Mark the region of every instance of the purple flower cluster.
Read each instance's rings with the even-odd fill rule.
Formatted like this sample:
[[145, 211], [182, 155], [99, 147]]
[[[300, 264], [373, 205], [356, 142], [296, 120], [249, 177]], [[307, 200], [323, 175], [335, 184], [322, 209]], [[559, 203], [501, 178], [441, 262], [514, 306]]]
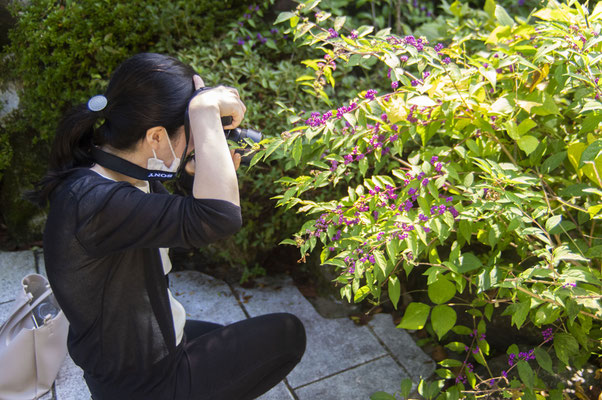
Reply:
[[348, 106], [343, 106], [338, 108], [337, 111], [336, 117], [339, 119], [342, 118], [343, 114], [350, 112], [356, 109], [357, 107], [357, 103], [353, 102]]
[[[312, 112], [309, 118], [305, 122], [307, 126], [314, 127], [318, 127], [324, 125], [329, 119], [333, 117], [333, 111], [328, 111], [322, 115], [318, 112]], [[345, 106], [339, 107], [336, 111], [336, 118], [341, 119], [344, 114], [351, 111], [355, 110], [357, 107], [357, 103], [353, 102], [349, 106]]]
[[413, 46], [419, 51], [421, 51], [424, 49], [424, 45], [429, 43], [427, 42], [429, 41], [424, 40], [421, 38], [416, 39], [414, 36], [410, 35], [404, 38], [403, 41], [405, 44]]
[[[468, 336], [473, 337], [477, 338], [478, 332], [476, 329]], [[484, 333], [480, 335], [479, 334], [478, 340], [485, 340], [486, 336]]]
[[331, 160], [331, 164], [330, 171], [333, 172], [337, 169], [339, 162], [335, 160]]
[[544, 339], [544, 343], [549, 341], [553, 340], [554, 336], [553, 334], [553, 330], [551, 327], [542, 331], [542, 334]]
[[339, 34], [334, 28], [329, 28], [328, 30], [329, 34], [328, 39], [338, 38]]
[[373, 89], [369, 89], [366, 93], [364, 97], [368, 100], [374, 100], [377, 93], [378, 93], [377, 91]]
[[355, 29], [350, 32], [350, 38], [352, 39], [356, 39], [358, 37], [358, 33]]
[[516, 364], [519, 360], [523, 360], [527, 361], [536, 359], [535, 358], [534, 349], [532, 349], [528, 351], [530, 352], [521, 352], [517, 355], [513, 353], [509, 355], [508, 362], [509, 366], [511, 366], [511, 367]]
[[328, 55], [326, 55], [324, 56], [325, 62], [319, 62], [318, 61], [317, 66], [322, 70], [327, 67], [333, 70], [336, 70], [336, 64], [334, 60]]
[[438, 162], [438, 156], [433, 156], [431, 159], [430, 163], [435, 167], [435, 171], [438, 173], [440, 173], [442, 169], [442, 164]]

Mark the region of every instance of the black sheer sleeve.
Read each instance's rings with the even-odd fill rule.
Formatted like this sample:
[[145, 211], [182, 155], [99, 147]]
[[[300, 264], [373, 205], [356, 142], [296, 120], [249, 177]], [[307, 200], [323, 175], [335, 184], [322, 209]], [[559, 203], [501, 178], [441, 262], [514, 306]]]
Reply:
[[215, 199], [197, 199], [191, 196], [182, 196], [163, 193], [145, 193], [127, 183], [106, 182], [92, 186], [91, 190], [84, 193], [77, 203], [77, 225], [76, 236], [83, 247], [93, 255], [102, 256], [108, 253], [133, 248], [170, 247], [200, 247], [233, 234], [240, 229], [242, 222], [240, 207], [227, 201]]

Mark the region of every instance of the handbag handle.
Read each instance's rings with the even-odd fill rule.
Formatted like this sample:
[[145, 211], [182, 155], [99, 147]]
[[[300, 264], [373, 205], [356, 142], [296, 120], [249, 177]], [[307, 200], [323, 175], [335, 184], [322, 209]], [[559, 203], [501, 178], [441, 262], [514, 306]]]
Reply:
[[[3, 337], [7, 330], [17, 325], [17, 323], [26, 318], [29, 313], [38, 305], [42, 302], [48, 297], [52, 294], [52, 290], [53, 289], [49, 288], [33, 302], [27, 302], [23, 304], [13, 312], [6, 322], [0, 327], [0, 337]], [[8, 345], [9, 336], [7, 334], [6, 339]]]

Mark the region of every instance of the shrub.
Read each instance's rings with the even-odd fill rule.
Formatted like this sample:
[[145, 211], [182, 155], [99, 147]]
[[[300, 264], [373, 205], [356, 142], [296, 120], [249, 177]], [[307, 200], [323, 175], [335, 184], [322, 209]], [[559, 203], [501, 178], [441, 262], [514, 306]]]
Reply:
[[[297, 60], [308, 54], [307, 50], [297, 48], [290, 38], [272, 25], [269, 16], [263, 15], [273, 2], [268, 0], [262, 4], [249, 7], [242, 12], [239, 19], [232, 22], [219, 42], [208, 46], [196, 46], [177, 53], [180, 58], [194, 67], [201, 75], [208, 86], [222, 84], [237, 88], [248, 109], [242, 126], [260, 130], [266, 139], [277, 137], [284, 129], [288, 121], [278, 105], [293, 104], [310, 109], [321, 103], [306, 92], [301, 84], [294, 81], [305, 69]], [[266, 162], [250, 170], [243, 166], [238, 172], [244, 225], [241, 230], [231, 238], [200, 250], [205, 260], [212, 264], [226, 263], [238, 270], [242, 281], [267, 273], [266, 266], [289, 260], [273, 260], [279, 242], [293, 234], [301, 223], [301, 218], [287, 214], [281, 209], [274, 209], [276, 201], [270, 198], [282, 189], [275, 182], [286, 173], [278, 162]]]
[[[545, 394], [561, 399], [562, 389], [548, 388], [533, 370], [559, 371], [565, 366], [581, 368], [589, 358], [600, 354], [602, 232], [598, 220], [602, 218], [602, 141], [599, 128], [602, 107], [597, 60], [601, 56], [602, 2], [591, 11], [574, 1], [569, 6], [552, 1], [526, 18], [513, 18], [492, 0], [469, 22], [452, 11], [462, 6], [458, 1], [450, 5], [449, 29], [460, 31], [463, 23], [478, 23], [482, 30], [455, 39], [446, 45], [411, 36], [397, 37], [387, 29], [372, 33], [372, 27], [343, 30], [346, 20], [342, 15], [331, 22], [314, 18], [319, 0], [309, 0], [293, 12], [281, 14], [277, 21], [288, 22], [296, 39], [322, 50], [326, 58], [305, 61], [315, 73], [315, 95], [324, 97], [326, 84], [335, 87], [334, 67], [372, 63], [388, 89], [358, 88], [356, 97], [323, 112], [315, 112], [281, 136], [270, 141], [254, 160], [275, 159], [295, 173], [279, 180], [285, 189], [277, 204], [305, 215], [307, 221], [288, 244], [298, 246], [303, 256], [321, 243], [321, 262], [337, 270], [341, 296], [354, 301], [389, 302], [397, 308], [404, 281], [416, 274], [427, 276], [426, 300], [410, 302], [398, 327], [409, 329], [428, 328], [447, 348], [461, 354], [461, 358], [441, 361], [435, 382], [421, 382], [417, 389], [423, 397], [452, 398], [497, 395], [530, 398]], [[531, 326], [544, 330], [538, 347], [521, 353], [516, 345], [509, 347], [509, 369], [492, 372], [486, 359], [492, 354], [486, 335], [495, 309], [501, 308], [516, 328]], [[487, 376], [474, 374], [472, 361], [486, 367]], [[467, 310], [469, 324], [459, 323], [458, 310]], [[316, 201], [316, 192], [326, 196], [328, 200]], [[299, 119], [291, 109], [291, 122]], [[347, 193], [338, 197], [341, 186]]]

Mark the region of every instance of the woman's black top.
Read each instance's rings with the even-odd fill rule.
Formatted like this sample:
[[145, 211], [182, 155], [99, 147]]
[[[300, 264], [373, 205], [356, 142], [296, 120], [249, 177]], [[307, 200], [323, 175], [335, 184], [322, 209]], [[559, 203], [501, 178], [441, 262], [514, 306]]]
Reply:
[[47, 275], [55, 296], [70, 323], [68, 345], [70, 356], [84, 371], [88, 384], [96, 387], [103, 397], [117, 400], [147, 398], [167, 399], [173, 396], [171, 385], [161, 385], [166, 380], [173, 382], [177, 366], [183, 356], [181, 345], [177, 347], [166, 283], [158, 247], [199, 247], [233, 234], [241, 228], [241, 208], [224, 200], [200, 199], [169, 194], [159, 182], [151, 182], [151, 193], [147, 194], [128, 183], [111, 181], [88, 169], [78, 169], [53, 191], [44, 236], [44, 252]]

